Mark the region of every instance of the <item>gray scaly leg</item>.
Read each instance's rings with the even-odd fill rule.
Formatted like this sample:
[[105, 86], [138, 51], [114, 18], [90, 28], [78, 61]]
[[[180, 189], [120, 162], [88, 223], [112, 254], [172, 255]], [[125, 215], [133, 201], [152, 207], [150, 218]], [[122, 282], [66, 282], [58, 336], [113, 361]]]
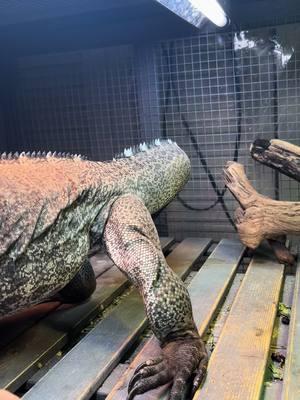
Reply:
[[161, 358], [154, 360], [150, 360], [138, 368], [129, 386], [128, 400], [132, 399], [135, 395], [143, 393], [168, 382], [172, 382], [170, 400], [178, 400], [183, 398], [187, 383], [193, 375], [193, 393], [197, 389], [206, 372], [207, 364], [207, 355], [205, 347], [200, 338], [193, 320], [191, 304], [188, 293], [183, 283], [172, 271], [167, 264], [160, 247], [158, 235], [150, 214], [140, 199], [132, 194], [121, 197], [114, 202], [104, 232], [104, 240], [108, 253], [113, 261], [128, 277], [140, 292], [143, 298], [147, 315], [154, 333], [161, 343], [162, 351]]

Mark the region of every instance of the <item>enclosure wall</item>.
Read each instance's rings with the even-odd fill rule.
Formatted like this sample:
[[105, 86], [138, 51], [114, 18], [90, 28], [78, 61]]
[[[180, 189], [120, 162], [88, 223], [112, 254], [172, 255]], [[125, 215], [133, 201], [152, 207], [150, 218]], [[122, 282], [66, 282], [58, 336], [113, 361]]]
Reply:
[[268, 168], [256, 164], [249, 156], [249, 146], [255, 138], [280, 138], [300, 145], [300, 25], [295, 23], [240, 32], [203, 33], [183, 38], [176, 38], [137, 45], [132, 44], [47, 54], [17, 58], [11, 73], [9, 107], [0, 110], [1, 147], [3, 151], [53, 150], [84, 154], [95, 160], [109, 159], [125, 147], [159, 137], [173, 139], [186, 151], [192, 161], [192, 176], [185, 188], [158, 218], [157, 223], [160, 232], [181, 239], [187, 236], [209, 236], [215, 239], [235, 235], [233, 220], [234, 200], [224, 187], [222, 176], [222, 168], [228, 160], [237, 160], [246, 166], [248, 176], [260, 192], [278, 199], [299, 200], [299, 186], [287, 178], [276, 174]]

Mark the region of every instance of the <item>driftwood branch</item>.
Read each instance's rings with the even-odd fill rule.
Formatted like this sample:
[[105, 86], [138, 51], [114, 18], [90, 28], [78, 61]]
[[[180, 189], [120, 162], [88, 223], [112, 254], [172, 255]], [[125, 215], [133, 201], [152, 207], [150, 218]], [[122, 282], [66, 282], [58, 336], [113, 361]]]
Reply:
[[287, 234], [300, 234], [300, 202], [290, 202], [273, 200], [258, 193], [250, 183], [246, 176], [244, 168], [241, 164], [234, 162], [228, 162], [224, 170], [224, 176], [226, 185], [241, 206], [235, 212], [236, 226], [242, 242], [247, 246], [254, 249], [265, 239], [268, 239], [270, 244], [274, 250], [276, 255], [280, 262], [291, 264], [294, 262], [294, 258], [284, 246], [284, 239]]
[[276, 139], [268, 140], [258, 139], [251, 145], [250, 152], [253, 158], [261, 163], [271, 167], [288, 176], [300, 182], [300, 147], [281, 140]]

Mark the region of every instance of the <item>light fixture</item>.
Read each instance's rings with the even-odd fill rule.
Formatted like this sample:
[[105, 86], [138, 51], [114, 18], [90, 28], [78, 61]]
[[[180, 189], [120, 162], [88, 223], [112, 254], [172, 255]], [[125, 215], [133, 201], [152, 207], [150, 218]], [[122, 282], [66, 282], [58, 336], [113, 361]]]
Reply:
[[219, 27], [223, 27], [227, 24], [229, 20], [226, 15], [223, 9], [217, 0], [155, 0], [157, 1], [179, 16], [195, 26], [199, 28], [202, 26], [205, 19], [205, 17]]
[[224, 27], [227, 23], [227, 18], [225, 13], [223, 9], [220, 5], [217, 0], [190, 0], [192, 6], [199, 10], [201, 12], [211, 21], [216, 25], [219, 27]]

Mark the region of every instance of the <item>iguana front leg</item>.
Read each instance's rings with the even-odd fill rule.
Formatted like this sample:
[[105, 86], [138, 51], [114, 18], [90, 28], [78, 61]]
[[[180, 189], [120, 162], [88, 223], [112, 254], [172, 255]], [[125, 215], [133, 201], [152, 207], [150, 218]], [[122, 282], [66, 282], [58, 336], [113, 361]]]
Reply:
[[139, 290], [143, 298], [147, 315], [154, 333], [161, 343], [162, 351], [161, 359], [149, 360], [136, 371], [129, 387], [128, 399], [132, 399], [135, 395], [140, 394], [166, 383], [172, 381], [171, 400], [182, 399], [188, 380], [194, 375], [194, 392], [205, 375], [207, 364], [207, 355], [205, 347], [200, 338], [193, 320], [191, 304], [188, 293], [183, 283], [172, 271], [167, 264], [161, 250], [158, 235], [150, 214], [140, 199], [132, 195], [125, 195], [116, 200], [112, 207], [104, 232], [104, 240], [108, 253], [116, 265], [127, 275], [130, 280]]

